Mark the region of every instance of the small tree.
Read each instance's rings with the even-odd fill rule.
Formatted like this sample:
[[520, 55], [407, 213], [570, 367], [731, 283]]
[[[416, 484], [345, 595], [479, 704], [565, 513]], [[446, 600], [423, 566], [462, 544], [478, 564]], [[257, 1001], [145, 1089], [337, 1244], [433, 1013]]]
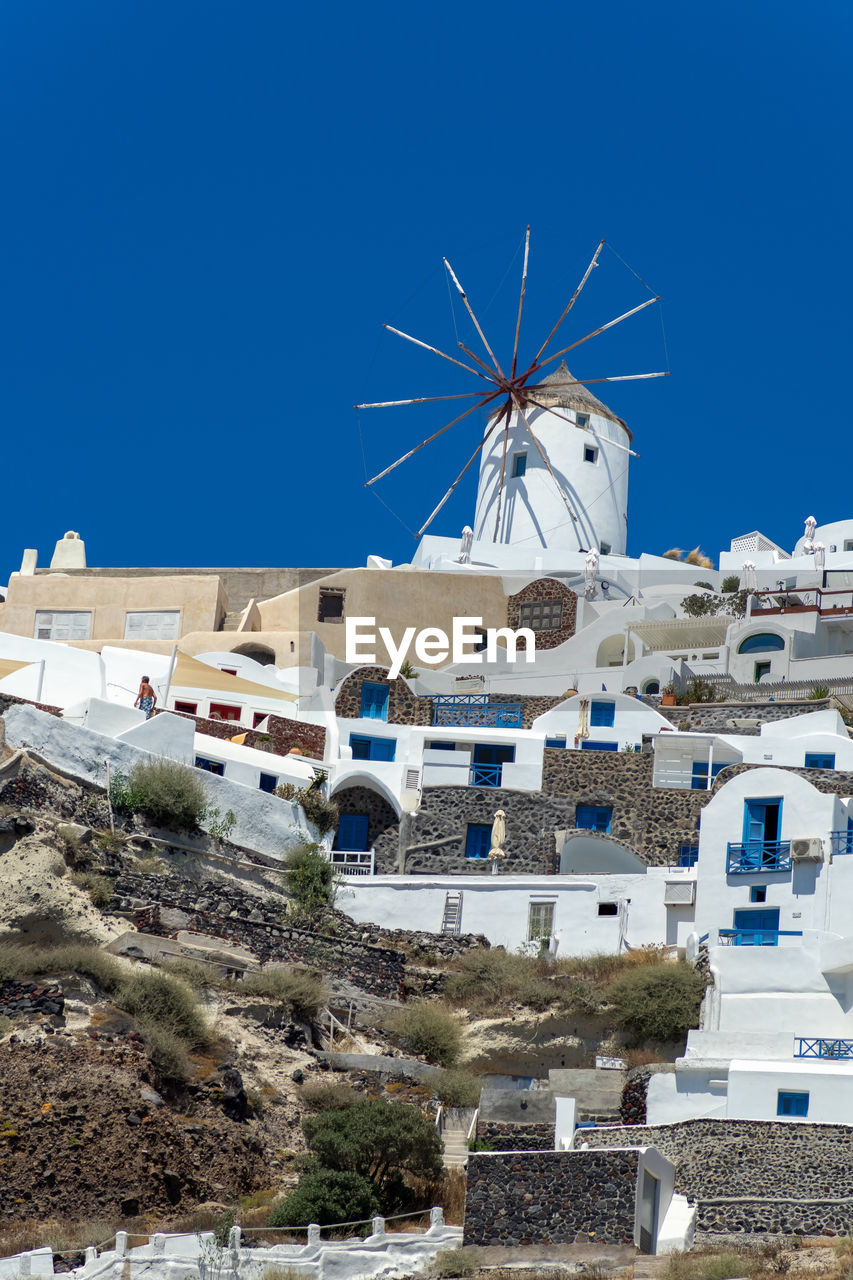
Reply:
[[451, 1013], [440, 1006], [426, 1002], [421, 1002], [404, 1008], [394, 1018], [392, 1028], [399, 1038], [404, 1048], [434, 1064], [445, 1067], [453, 1066], [458, 1060], [461, 1050], [461, 1035], [458, 1023]]
[[316, 843], [309, 843], [291, 851], [285, 859], [283, 875], [285, 887], [293, 905], [293, 914], [300, 923], [312, 926], [318, 925], [332, 908], [336, 892], [338, 879], [336, 871], [325, 852]]
[[321, 1166], [340, 1172], [356, 1173], [370, 1181], [384, 1212], [392, 1211], [409, 1199], [403, 1180], [404, 1175], [429, 1179], [437, 1177], [442, 1173], [442, 1143], [436, 1127], [419, 1109], [409, 1105], [372, 1098], [341, 1110], [324, 1111], [303, 1119], [303, 1127], [309, 1147]]
[[722, 579], [721, 586], [721, 591], [725, 594], [736, 592], [740, 589], [740, 579], [738, 575], [728, 575]]
[[688, 1030], [697, 1026], [700, 1006], [705, 987], [705, 979], [685, 962], [648, 965], [626, 973], [610, 985], [606, 994], [616, 1024], [631, 1032], [639, 1042], [655, 1041], [672, 1042], [684, 1039]]
[[116, 808], [124, 812], [141, 812], [154, 823], [169, 830], [196, 830], [206, 813], [207, 799], [204, 784], [197, 770], [178, 761], [167, 758], [152, 758], [136, 762], [128, 780], [116, 776], [111, 787], [111, 800]]
[[368, 1220], [379, 1210], [379, 1202], [373, 1185], [367, 1178], [358, 1173], [328, 1169], [319, 1169], [302, 1175], [297, 1187], [271, 1212], [269, 1226], [297, 1227], [315, 1223], [322, 1225]]

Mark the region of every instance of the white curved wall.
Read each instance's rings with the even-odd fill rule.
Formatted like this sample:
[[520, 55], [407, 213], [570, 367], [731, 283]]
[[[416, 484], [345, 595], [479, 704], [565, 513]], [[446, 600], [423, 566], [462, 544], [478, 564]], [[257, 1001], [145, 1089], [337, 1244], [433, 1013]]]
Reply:
[[[519, 414], [514, 411], [510, 423], [499, 527], [495, 535], [497, 499], [503, 451], [503, 427], [496, 431], [482, 452], [474, 527], [475, 539], [538, 548], [576, 550], [607, 545], [614, 554], [626, 554], [629, 455], [625, 450], [629, 443], [627, 431], [609, 418], [592, 413], [589, 429], [579, 428], [565, 419], [574, 418], [574, 410], [561, 407], [554, 412], [532, 408], [525, 413], [578, 520], [574, 522]], [[514, 454], [526, 453], [526, 471], [522, 477], [512, 478]], [[583, 461], [585, 445], [598, 449], [596, 462]]]

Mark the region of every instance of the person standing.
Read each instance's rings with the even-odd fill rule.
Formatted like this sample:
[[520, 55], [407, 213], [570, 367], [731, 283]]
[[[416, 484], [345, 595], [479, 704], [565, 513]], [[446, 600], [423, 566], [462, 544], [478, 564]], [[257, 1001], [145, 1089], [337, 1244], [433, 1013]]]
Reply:
[[146, 719], [150, 718], [156, 705], [157, 699], [155, 692], [149, 682], [149, 676], [143, 675], [141, 679], [139, 690], [134, 706], [137, 707], [145, 713]]

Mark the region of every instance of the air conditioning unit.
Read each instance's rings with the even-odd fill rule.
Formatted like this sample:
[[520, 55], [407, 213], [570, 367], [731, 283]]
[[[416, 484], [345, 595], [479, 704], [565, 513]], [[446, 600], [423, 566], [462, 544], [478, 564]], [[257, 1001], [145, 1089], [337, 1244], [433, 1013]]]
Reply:
[[665, 888], [664, 905], [692, 905], [695, 900], [695, 880], [685, 880], [683, 881], [666, 881]]
[[823, 860], [823, 853], [822, 840], [818, 837], [795, 839], [791, 841], [791, 855], [792, 861], [799, 862], [809, 861], [814, 862], [819, 862]]

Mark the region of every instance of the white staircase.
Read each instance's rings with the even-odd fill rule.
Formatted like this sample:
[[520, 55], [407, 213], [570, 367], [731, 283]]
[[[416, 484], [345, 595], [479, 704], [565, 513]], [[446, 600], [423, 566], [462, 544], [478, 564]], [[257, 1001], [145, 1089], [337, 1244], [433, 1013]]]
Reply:
[[460, 934], [463, 896], [462, 891], [454, 892], [448, 891], [445, 895], [444, 911], [441, 926], [441, 934], [456, 935]]
[[476, 1110], [469, 1108], [442, 1109], [439, 1124], [444, 1149], [443, 1162], [447, 1169], [466, 1167], [468, 1155], [468, 1144], [476, 1116]]

